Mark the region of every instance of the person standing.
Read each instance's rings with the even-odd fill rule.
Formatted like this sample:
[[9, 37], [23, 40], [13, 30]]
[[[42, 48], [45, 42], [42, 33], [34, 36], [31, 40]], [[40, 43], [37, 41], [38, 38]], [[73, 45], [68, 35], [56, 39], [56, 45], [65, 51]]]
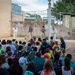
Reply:
[[41, 57], [41, 53], [39, 52], [38, 51], [35, 55], [35, 58], [31, 61], [33, 62], [35, 67], [36, 73], [38, 73], [43, 69], [44, 63], [45, 62], [44, 58]]
[[62, 66], [62, 75], [73, 75], [74, 71], [73, 72], [73, 68], [70, 67], [70, 60], [67, 56], [64, 61], [64, 66]]
[[62, 50], [66, 49], [66, 44], [63, 38], [61, 36], [60, 41], [61, 42], [60, 45], [61, 49], [64, 49]]
[[53, 40], [56, 41], [56, 38], [57, 30], [53, 25], [52, 29], [52, 33], [51, 31], [53, 38]]
[[0, 75], [10, 75], [7, 69], [6, 68], [2, 68], [2, 61], [0, 59]]
[[46, 30], [44, 26], [43, 25], [41, 31], [43, 34], [42, 38], [43, 37], [44, 39], [45, 35], [45, 32]]
[[17, 36], [18, 28], [17, 27], [13, 27], [13, 37], [15, 40]]
[[30, 38], [31, 40], [32, 36], [33, 29], [31, 25], [29, 27]]

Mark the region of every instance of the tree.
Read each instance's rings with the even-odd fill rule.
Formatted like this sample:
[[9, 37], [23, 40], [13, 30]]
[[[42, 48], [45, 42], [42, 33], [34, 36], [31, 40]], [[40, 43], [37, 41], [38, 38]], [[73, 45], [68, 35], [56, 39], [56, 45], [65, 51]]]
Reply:
[[56, 16], [59, 20], [60, 12], [66, 12], [67, 10], [64, 3], [59, 1], [60, 2], [56, 2], [56, 4], [54, 3], [52, 10], [52, 15]]
[[36, 19], [36, 21], [41, 21], [42, 19], [40, 15], [34, 14], [26, 13], [31, 17], [35, 17]]
[[59, 16], [56, 14], [62, 13], [60, 12], [66, 13], [70, 13], [75, 14], [75, 0], [61, 0], [63, 1], [58, 1], [55, 3], [54, 4], [52, 10], [52, 14], [58, 18], [59, 20]]

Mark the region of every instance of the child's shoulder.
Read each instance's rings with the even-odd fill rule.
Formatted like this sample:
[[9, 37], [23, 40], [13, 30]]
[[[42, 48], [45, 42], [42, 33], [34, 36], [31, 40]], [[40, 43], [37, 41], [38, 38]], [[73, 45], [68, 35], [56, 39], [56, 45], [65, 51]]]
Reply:
[[57, 74], [53, 71], [52, 70], [52, 75], [56, 75]]
[[24, 75], [34, 75], [34, 73], [30, 71], [25, 71]]

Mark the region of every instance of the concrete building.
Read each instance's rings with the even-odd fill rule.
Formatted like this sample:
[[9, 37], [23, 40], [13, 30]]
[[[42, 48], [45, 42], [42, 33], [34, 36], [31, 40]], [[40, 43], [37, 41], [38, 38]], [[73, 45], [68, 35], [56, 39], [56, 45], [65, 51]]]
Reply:
[[0, 0], [0, 37], [9, 37], [11, 33], [11, 0]]
[[35, 22], [36, 20], [36, 18], [34, 17], [26, 17], [25, 20], [27, 22]]
[[11, 18], [12, 21], [23, 21], [23, 16], [21, 8], [22, 7], [16, 4], [12, 3], [12, 4], [11, 8], [12, 6]]
[[21, 15], [21, 6], [20, 6], [17, 4], [12, 3], [12, 14], [19, 15]]
[[64, 19], [63, 17], [64, 25], [64, 26], [68, 28], [75, 29], [75, 14], [63, 14]]

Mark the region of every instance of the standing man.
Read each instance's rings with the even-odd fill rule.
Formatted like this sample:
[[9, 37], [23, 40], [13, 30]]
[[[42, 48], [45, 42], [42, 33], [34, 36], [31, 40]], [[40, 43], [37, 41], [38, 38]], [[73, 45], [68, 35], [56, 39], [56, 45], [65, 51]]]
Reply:
[[43, 34], [42, 38], [43, 37], [44, 39], [45, 35], [45, 32], [46, 30], [44, 26], [43, 25], [41, 30]]
[[31, 25], [29, 26], [30, 38], [31, 40], [32, 36], [33, 29]]
[[52, 28], [52, 32], [53, 40], [56, 41], [56, 38], [57, 30], [53, 25]]
[[15, 40], [17, 36], [18, 28], [17, 27], [13, 27], [13, 37]]

